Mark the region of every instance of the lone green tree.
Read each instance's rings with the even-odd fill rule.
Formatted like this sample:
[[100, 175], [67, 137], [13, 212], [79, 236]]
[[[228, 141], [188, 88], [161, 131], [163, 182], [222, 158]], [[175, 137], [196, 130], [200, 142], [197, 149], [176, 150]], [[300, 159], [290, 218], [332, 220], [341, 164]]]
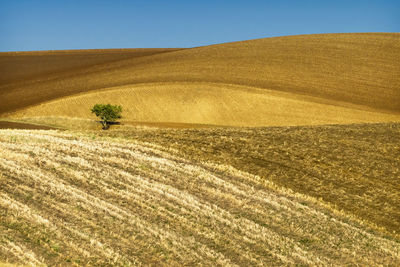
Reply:
[[102, 124], [102, 128], [103, 130], [107, 130], [110, 126], [110, 124], [115, 123], [116, 120], [121, 118], [122, 107], [118, 105], [102, 104], [95, 104], [91, 110], [91, 112], [101, 119], [100, 123]]

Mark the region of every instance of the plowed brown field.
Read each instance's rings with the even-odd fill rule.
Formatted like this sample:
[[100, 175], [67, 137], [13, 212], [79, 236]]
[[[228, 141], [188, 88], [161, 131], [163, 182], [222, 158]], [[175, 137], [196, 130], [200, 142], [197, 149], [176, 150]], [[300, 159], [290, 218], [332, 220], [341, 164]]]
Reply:
[[[41, 60], [30, 61], [28, 65], [38, 69], [34, 78], [18, 74], [14, 78], [6, 71], [1, 73], [0, 97], [4, 103], [0, 108], [0, 114], [18, 110], [12, 117], [42, 116], [46, 117], [54, 113], [55, 106], [64, 103], [55, 116], [86, 117], [90, 114], [88, 110], [93, 101], [102, 102], [122, 102], [127, 111], [124, 119], [131, 121], [214, 124], [237, 126], [300, 125], [363, 122], [398, 121], [400, 112], [400, 34], [332, 34], [293, 36], [261, 39], [180, 50], [134, 52], [116, 56], [105, 51], [102, 64], [93, 64], [89, 50], [86, 59], [78, 60], [71, 59], [71, 67], [63, 67], [63, 60], [52, 61], [52, 72], [45, 63], [51, 56], [44, 53]], [[10, 71], [19, 59], [19, 65], [28, 60], [29, 56], [14, 56], [12, 61], [8, 54], [0, 55], [1, 69]], [[64, 97], [81, 93], [78, 100]], [[81, 67], [71, 68], [78, 61]], [[253, 90], [259, 90], [255, 95]]]

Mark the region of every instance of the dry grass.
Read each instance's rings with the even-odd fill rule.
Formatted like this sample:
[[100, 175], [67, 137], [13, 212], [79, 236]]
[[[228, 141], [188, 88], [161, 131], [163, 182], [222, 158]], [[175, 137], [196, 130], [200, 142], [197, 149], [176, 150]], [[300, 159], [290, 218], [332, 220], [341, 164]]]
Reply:
[[178, 150], [182, 157], [195, 161], [210, 161], [231, 166], [271, 181], [280, 186], [314, 197], [371, 225], [375, 225], [388, 234], [400, 237], [400, 124], [382, 124], [365, 124], [298, 127], [189, 129], [139, 129], [132, 131], [101, 132], [97, 134], [126, 138], [130, 140], [141, 140]]
[[[400, 110], [400, 79], [398, 74], [400, 70], [400, 34], [334, 34], [294, 36], [262, 39], [180, 50], [120, 60], [73, 70], [64, 70], [40, 75], [33, 79], [24, 78], [12, 83], [3, 83], [0, 87], [0, 97], [5, 105], [0, 106], [0, 114], [59, 98], [59, 103], [66, 101], [62, 97], [95, 90], [94, 95], [88, 95], [88, 100], [98, 96], [98, 102], [107, 102], [111, 94], [97, 92], [101, 90], [120, 87], [127, 99], [127, 109], [132, 111], [126, 119], [132, 121], [145, 119], [146, 122], [157, 122], [165, 110], [167, 111], [163, 118], [169, 122], [202, 123], [220, 123], [224, 121], [223, 125], [238, 125], [248, 118], [240, 117], [241, 112], [251, 113], [250, 117], [267, 116], [253, 121], [248, 125], [272, 125], [267, 123], [275, 120], [280, 125], [287, 123], [294, 125], [338, 122], [342, 121], [361, 122], [370, 121], [359, 110], [381, 111], [399, 116]], [[163, 104], [170, 103], [175, 106], [166, 107], [154, 105], [149, 119], [135, 111], [148, 110], [150, 102]], [[392, 121], [394, 117], [373, 113], [371, 117], [380, 117], [376, 121]], [[140, 83], [162, 83], [159, 87], [152, 85], [144, 86], [139, 90], [135, 90]], [[75, 117], [83, 116], [80, 112], [74, 113], [71, 107], [68, 116]], [[263, 93], [255, 93], [248, 88], [268, 89]], [[320, 110], [326, 110], [330, 119], [326, 120], [320, 114]], [[243, 86], [241, 90], [232, 90], [232, 84]], [[188, 107], [191, 103], [200, 111], [196, 112]], [[50, 110], [54, 109], [54, 102], [46, 105]], [[256, 107], [250, 111], [241, 106]], [[206, 102], [196, 105], [195, 99]], [[181, 102], [190, 95], [188, 103]], [[204, 87], [198, 87], [198, 83], [205, 83]], [[278, 108], [269, 111], [276, 103]], [[4, 63], [3, 68], [7, 69], [8, 63]], [[182, 85], [170, 86], [174, 82]], [[220, 111], [225, 113], [218, 118]], [[224, 96], [215, 99], [220, 94]]]
[[[324, 200], [313, 197], [313, 191], [302, 194], [289, 189], [296, 183], [307, 182], [309, 186], [306, 191], [316, 185], [321, 192], [327, 188], [332, 189], [330, 177], [344, 170], [347, 166], [325, 166], [346, 160], [351, 150], [359, 156], [350, 155], [353, 162], [348, 162], [357, 172], [367, 158], [377, 163], [363, 168], [366, 175], [359, 187], [367, 186], [371, 191], [359, 194], [366, 206], [378, 199], [377, 193], [392, 205], [384, 214], [396, 223], [395, 212], [398, 212], [398, 181], [390, 177], [398, 177], [398, 168], [392, 166], [399, 153], [398, 141], [394, 148], [391, 138], [399, 134], [399, 125], [377, 125], [376, 128], [369, 126], [339, 127], [244, 129], [164, 130], [138, 129], [132, 132], [103, 132], [115, 137], [102, 136], [89, 132], [83, 133], [48, 131], [0, 130], [0, 260], [11, 263], [61, 265], [69, 264], [86, 265], [222, 265], [259, 266], [282, 265], [400, 265], [400, 242], [395, 235], [386, 236], [370, 227], [368, 223], [361, 224], [357, 212], [340, 212]], [[337, 147], [342, 150], [337, 159], [328, 159], [333, 155], [322, 151], [331, 147], [332, 138], [339, 131], [342, 139], [336, 139]], [[348, 191], [338, 200], [354, 197], [351, 184], [357, 175], [348, 171]], [[378, 149], [367, 149], [365, 157], [356, 148], [368, 148], [369, 141], [381, 145]], [[380, 163], [386, 164], [385, 182], [377, 182], [380, 169]], [[249, 168], [255, 170], [265, 169], [263, 175], [255, 175], [245, 171]], [[254, 168], [263, 157], [268, 157], [270, 161]], [[283, 166], [289, 162], [298, 169], [294, 171]], [[326, 159], [312, 153], [325, 153]], [[307, 139], [309, 150], [303, 150]], [[388, 160], [386, 154], [396, 152]], [[376, 129], [386, 132], [380, 136]], [[342, 186], [336, 192], [347, 189]], [[344, 180], [339, 175], [338, 183]]]

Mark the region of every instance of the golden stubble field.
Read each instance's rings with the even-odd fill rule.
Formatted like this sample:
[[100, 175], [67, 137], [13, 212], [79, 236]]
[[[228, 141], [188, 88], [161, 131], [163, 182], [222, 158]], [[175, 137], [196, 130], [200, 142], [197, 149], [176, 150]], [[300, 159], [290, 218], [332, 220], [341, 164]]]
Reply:
[[361, 265], [365, 266], [388, 265], [395, 266], [400, 264], [399, 213], [399, 124], [377, 124], [373, 125], [255, 128], [166, 129], [162, 130], [139, 128], [134, 131], [95, 132], [0, 130], [1, 225], [0, 256], [3, 262], [40, 265], [72, 264], [77, 265], [197, 265], [245, 266], [296, 265]]

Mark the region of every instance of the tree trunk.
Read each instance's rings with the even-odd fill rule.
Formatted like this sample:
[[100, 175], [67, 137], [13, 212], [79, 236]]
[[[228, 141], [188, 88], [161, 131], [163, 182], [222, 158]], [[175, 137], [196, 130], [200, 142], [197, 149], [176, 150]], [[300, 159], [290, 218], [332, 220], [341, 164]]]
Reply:
[[108, 121], [101, 121], [102, 127], [103, 130], [107, 130], [109, 127], [108, 123], [106, 122]]

